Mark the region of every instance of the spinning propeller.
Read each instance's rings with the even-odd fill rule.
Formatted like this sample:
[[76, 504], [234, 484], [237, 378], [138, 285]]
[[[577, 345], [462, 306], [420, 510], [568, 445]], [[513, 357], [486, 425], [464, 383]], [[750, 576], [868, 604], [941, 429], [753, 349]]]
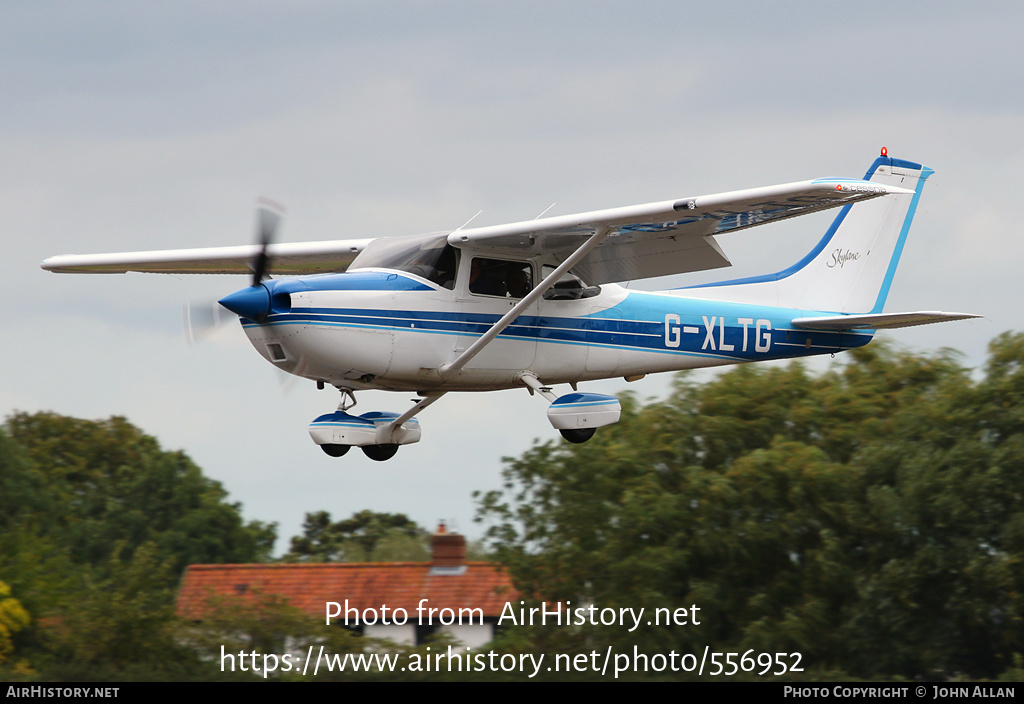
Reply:
[[271, 264], [270, 247], [274, 242], [284, 211], [282, 206], [266, 198], [259, 198], [257, 202], [256, 219], [256, 237], [258, 249], [251, 263], [252, 277], [250, 287], [229, 295], [216, 302], [209, 301], [191, 302], [184, 306], [184, 316], [186, 339], [190, 345], [224, 324], [242, 316], [258, 320], [265, 318], [269, 307], [269, 292], [262, 285], [263, 280], [269, 277], [268, 272]]
[[268, 199], [260, 198], [257, 202], [257, 232], [260, 249], [253, 262], [252, 267], [253, 273], [252, 286], [259, 286], [265, 277], [270, 261], [268, 250], [269, 246], [273, 243], [276, 237], [276, 232], [282, 217], [284, 210], [281, 206]]

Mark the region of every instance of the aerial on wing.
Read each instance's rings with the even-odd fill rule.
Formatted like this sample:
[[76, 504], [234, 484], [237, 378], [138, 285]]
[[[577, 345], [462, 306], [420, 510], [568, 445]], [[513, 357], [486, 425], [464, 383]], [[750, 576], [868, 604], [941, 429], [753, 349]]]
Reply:
[[[933, 311], [883, 314], [882, 310], [926, 179], [933, 171], [916, 163], [888, 157], [884, 149], [863, 178], [828, 178], [489, 226], [406, 237], [285, 244], [272, 242], [279, 215], [270, 207], [260, 207], [258, 243], [244, 246], [52, 257], [41, 263], [45, 270], [67, 273], [236, 273], [251, 276], [251, 285], [222, 298], [219, 304], [239, 317], [243, 330], [259, 353], [279, 369], [340, 391], [338, 409], [314, 419], [308, 432], [327, 454], [341, 457], [354, 445], [375, 461], [389, 459], [401, 445], [419, 441], [421, 429], [415, 415], [447, 393], [523, 387], [549, 401], [548, 420], [569, 442], [585, 442], [599, 427], [617, 422], [621, 407], [614, 396], [577, 391], [578, 382], [621, 376], [631, 381], [648, 373], [839, 352], [869, 343], [875, 330], [978, 317], [974, 315]], [[830, 208], [839, 209], [826, 234], [804, 258], [782, 272], [659, 292], [628, 291], [617, 282], [730, 266], [716, 236]], [[350, 413], [358, 390], [414, 391], [421, 397], [405, 413]], [[551, 391], [554, 384], [571, 384], [573, 391], [560, 396]]]

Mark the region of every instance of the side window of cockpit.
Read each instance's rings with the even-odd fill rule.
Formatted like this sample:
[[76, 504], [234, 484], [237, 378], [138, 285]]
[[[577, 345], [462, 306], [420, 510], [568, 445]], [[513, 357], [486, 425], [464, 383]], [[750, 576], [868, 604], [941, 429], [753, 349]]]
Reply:
[[[599, 286], [588, 286], [578, 277], [570, 272], [567, 272], [550, 288], [542, 295], [545, 300], [577, 300], [598, 295], [601, 290]], [[555, 266], [544, 265], [542, 269], [542, 276], [545, 278], [554, 272]]]
[[522, 298], [533, 288], [532, 268], [530, 263], [481, 258], [476, 257], [471, 260], [469, 290], [473, 294], [499, 297]]

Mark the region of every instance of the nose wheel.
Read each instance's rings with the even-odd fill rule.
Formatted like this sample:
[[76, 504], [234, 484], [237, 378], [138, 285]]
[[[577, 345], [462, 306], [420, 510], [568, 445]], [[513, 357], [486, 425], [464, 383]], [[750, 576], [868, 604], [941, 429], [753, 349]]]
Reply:
[[[392, 458], [397, 452], [398, 444], [383, 444], [381, 445], [368, 445], [361, 448], [366, 456], [375, 461], [385, 461]], [[332, 443], [319, 445], [323, 452], [331, 457], [339, 458], [348, 453], [352, 446], [343, 444], [334, 444]]]
[[348, 452], [351, 447], [350, 445], [338, 444], [323, 444], [319, 447], [328, 455], [336, 458], [344, 456]]
[[420, 438], [420, 425], [414, 414], [428, 406], [443, 396], [444, 392], [425, 392], [422, 399], [414, 399], [415, 405], [403, 414], [388, 412], [371, 411], [358, 416], [348, 412], [356, 405], [353, 390], [341, 387], [339, 390], [343, 396], [336, 412], [321, 415], [310, 424], [309, 431], [312, 440], [330, 457], [338, 458], [347, 454], [352, 447], [360, 447], [368, 458], [374, 461], [383, 462], [394, 457], [400, 445], [418, 442]]

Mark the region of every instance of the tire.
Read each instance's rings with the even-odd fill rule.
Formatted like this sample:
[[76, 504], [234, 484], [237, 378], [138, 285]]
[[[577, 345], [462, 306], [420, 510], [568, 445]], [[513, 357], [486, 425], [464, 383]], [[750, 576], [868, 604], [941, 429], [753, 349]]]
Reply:
[[319, 447], [328, 455], [336, 458], [344, 456], [349, 450], [351, 446], [350, 445], [336, 444], [324, 444]]
[[364, 454], [373, 461], [385, 461], [393, 457], [396, 453], [398, 448], [398, 444], [383, 444], [381, 445], [370, 445], [362, 447]]
[[592, 438], [596, 430], [595, 428], [578, 428], [574, 429], [563, 429], [559, 431], [565, 440], [571, 443], [578, 444], [584, 443]]

